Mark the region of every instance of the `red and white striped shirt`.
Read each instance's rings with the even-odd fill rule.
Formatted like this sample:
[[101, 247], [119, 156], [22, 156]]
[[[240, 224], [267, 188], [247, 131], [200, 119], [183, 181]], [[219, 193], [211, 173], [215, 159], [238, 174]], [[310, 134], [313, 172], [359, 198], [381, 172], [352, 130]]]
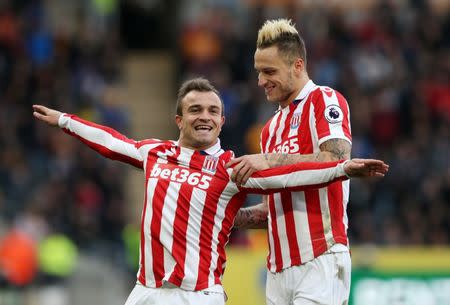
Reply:
[[[320, 189], [297, 192], [284, 191], [270, 195], [268, 200], [269, 212], [268, 230], [269, 250], [267, 265], [270, 272], [278, 272], [286, 268], [307, 262], [322, 254], [336, 244], [342, 244], [348, 247], [347, 228], [348, 224], [346, 210], [349, 194], [349, 181], [338, 181]], [[347, 101], [340, 93], [328, 87], [317, 86], [310, 80], [301, 91], [293, 103], [277, 112], [266, 124], [261, 133], [261, 149], [263, 153], [313, 154], [320, 151], [319, 145], [328, 140], [338, 138], [351, 142], [350, 117]]]
[[177, 141], [164, 141], [153, 139], [138, 141], [128, 139], [113, 129], [83, 120], [73, 115], [63, 114], [58, 121], [60, 127], [106, 157], [128, 163], [144, 170], [145, 176], [145, 196], [141, 222], [140, 265], [137, 277], [141, 284], [150, 287], [161, 287], [164, 282], [169, 282], [185, 290], [201, 290], [221, 283], [226, 261], [225, 248], [237, 213], [249, 192], [265, 194], [286, 189], [291, 190], [299, 190], [322, 187], [326, 182], [346, 179], [342, 162], [318, 163], [304, 163], [261, 171], [254, 174], [244, 186], [239, 187], [229, 179], [232, 169], [226, 169], [225, 165], [234, 155], [232, 151], [223, 151], [220, 146], [220, 142], [205, 151], [197, 151], [178, 146]]

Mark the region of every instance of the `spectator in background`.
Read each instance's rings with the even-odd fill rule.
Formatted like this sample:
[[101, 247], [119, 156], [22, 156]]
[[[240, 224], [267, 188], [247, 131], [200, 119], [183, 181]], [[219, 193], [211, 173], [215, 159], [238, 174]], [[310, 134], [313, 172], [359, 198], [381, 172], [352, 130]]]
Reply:
[[[232, 177], [238, 184], [246, 182], [248, 176], [260, 169], [265, 159], [271, 167], [302, 162], [343, 160], [350, 158], [351, 148], [350, 114], [346, 99], [338, 92], [329, 87], [315, 85], [308, 75], [306, 50], [303, 39], [289, 19], [267, 20], [258, 32], [257, 47], [255, 54], [255, 68], [258, 74], [258, 85], [264, 88], [268, 102], [279, 104], [279, 110], [265, 125], [261, 134], [261, 144], [262, 154], [244, 156], [231, 161], [230, 165], [235, 165]], [[268, 229], [269, 248], [266, 293], [267, 304], [280, 305], [296, 304], [300, 305], [315, 304], [345, 304], [349, 301], [351, 265], [347, 232], [347, 206], [349, 194], [349, 182], [335, 182], [319, 190], [307, 190], [303, 192], [283, 192], [271, 195], [264, 199], [262, 204], [247, 208], [238, 213], [236, 223], [246, 228], [251, 225], [260, 226], [255, 219], [267, 224], [267, 219], [261, 219], [261, 215], [268, 211], [269, 224]]]
[[[30, 211], [37, 211], [46, 228], [42, 236], [31, 235], [39, 243], [47, 234], [58, 233], [66, 234], [86, 251], [93, 253], [122, 253], [121, 232], [126, 220], [122, 209], [124, 200], [123, 183], [124, 168], [113, 164], [106, 164], [93, 154], [79, 149], [75, 142], [55, 132], [49, 132], [31, 121], [25, 110], [31, 106], [30, 100], [51, 101], [54, 107], [63, 107], [73, 112], [89, 115], [122, 131], [128, 130], [127, 110], [122, 106], [123, 102], [113, 95], [120, 77], [121, 57], [117, 21], [112, 18], [118, 12], [113, 0], [100, 12], [101, 1], [95, 1], [95, 7], [79, 2], [50, 1], [3, 1], [0, 5], [0, 147], [0, 217], [7, 227], [14, 226], [30, 235], [29, 230], [21, 224], [31, 224]], [[98, 217], [95, 221], [91, 221], [88, 211], [94, 211]], [[101, 21], [92, 17], [101, 15], [107, 19]], [[76, 192], [67, 192], [74, 187]], [[42, 232], [36, 229], [33, 233]], [[96, 25], [102, 21], [101, 27]], [[72, 215], [84, 216], [79, 218]]]

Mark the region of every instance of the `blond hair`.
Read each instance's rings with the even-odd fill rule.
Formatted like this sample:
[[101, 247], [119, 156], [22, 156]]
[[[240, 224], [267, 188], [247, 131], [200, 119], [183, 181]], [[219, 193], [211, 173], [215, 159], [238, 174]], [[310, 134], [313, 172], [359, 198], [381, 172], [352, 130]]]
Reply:
[[267, 20], [259, 30], [258, 33], [257, 43], [256, 45], [257, 49], [264, 49], [273, 46], [277, 46], [280, 53], [285, 59], [291, 63], [298, 57], [302, 58], [306, 62], [306, 50], [304, 42], [291, 19], [282, 19]]

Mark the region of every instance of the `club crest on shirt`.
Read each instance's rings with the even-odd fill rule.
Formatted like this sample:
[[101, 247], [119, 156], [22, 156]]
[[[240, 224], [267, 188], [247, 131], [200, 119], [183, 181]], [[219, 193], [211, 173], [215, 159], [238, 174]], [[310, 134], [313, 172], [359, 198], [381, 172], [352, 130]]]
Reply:
[[212, 156], [208, 155], [209, 156], [206, 156], [202, 167], [202, 171], [205, 172], [212, 174], [215, 174], [218, 164], [219, 158], [217, 157]]
[[291, 129], [295, 129], [298, 128], [298, 127], [300, 123], [301, 113], [294, 113], [291, 119], [290, 123], [290, 127]]
[[325, 115], [326, 120], [330, 123], [337, 123], [342, 122], [343, 118], [343, 113], [341, 109], [338, 105], [328, 105], [330, 106], [326, 107], [324, 115]]

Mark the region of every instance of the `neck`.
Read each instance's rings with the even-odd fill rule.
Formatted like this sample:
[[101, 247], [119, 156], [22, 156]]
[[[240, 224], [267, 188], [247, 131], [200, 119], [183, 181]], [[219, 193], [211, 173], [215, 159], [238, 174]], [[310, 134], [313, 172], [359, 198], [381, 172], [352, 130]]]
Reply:
[[284, 100], [279, 102], [280, 107], [283, 108], [287, 107], [287, 106], [293, 102], [296, 97], [297, 97], [308, 82], [310, 80], [308, 76], [309, 75], [304, 75], [303, 77], [299, 78], [296, 84], [297, 84], [294, 91]]
[[189, 143], [185, 141], [184, 140], [181, 136], [178, 140], [178, 145], [181, 147], [191, 149], [191, 150], [202, 151], [206, 150], [212, 147], [217, 144], [218, 140], [217, 138], [213, 143], [205, 144], [200, 144], [196, 145], [195, 143]]

